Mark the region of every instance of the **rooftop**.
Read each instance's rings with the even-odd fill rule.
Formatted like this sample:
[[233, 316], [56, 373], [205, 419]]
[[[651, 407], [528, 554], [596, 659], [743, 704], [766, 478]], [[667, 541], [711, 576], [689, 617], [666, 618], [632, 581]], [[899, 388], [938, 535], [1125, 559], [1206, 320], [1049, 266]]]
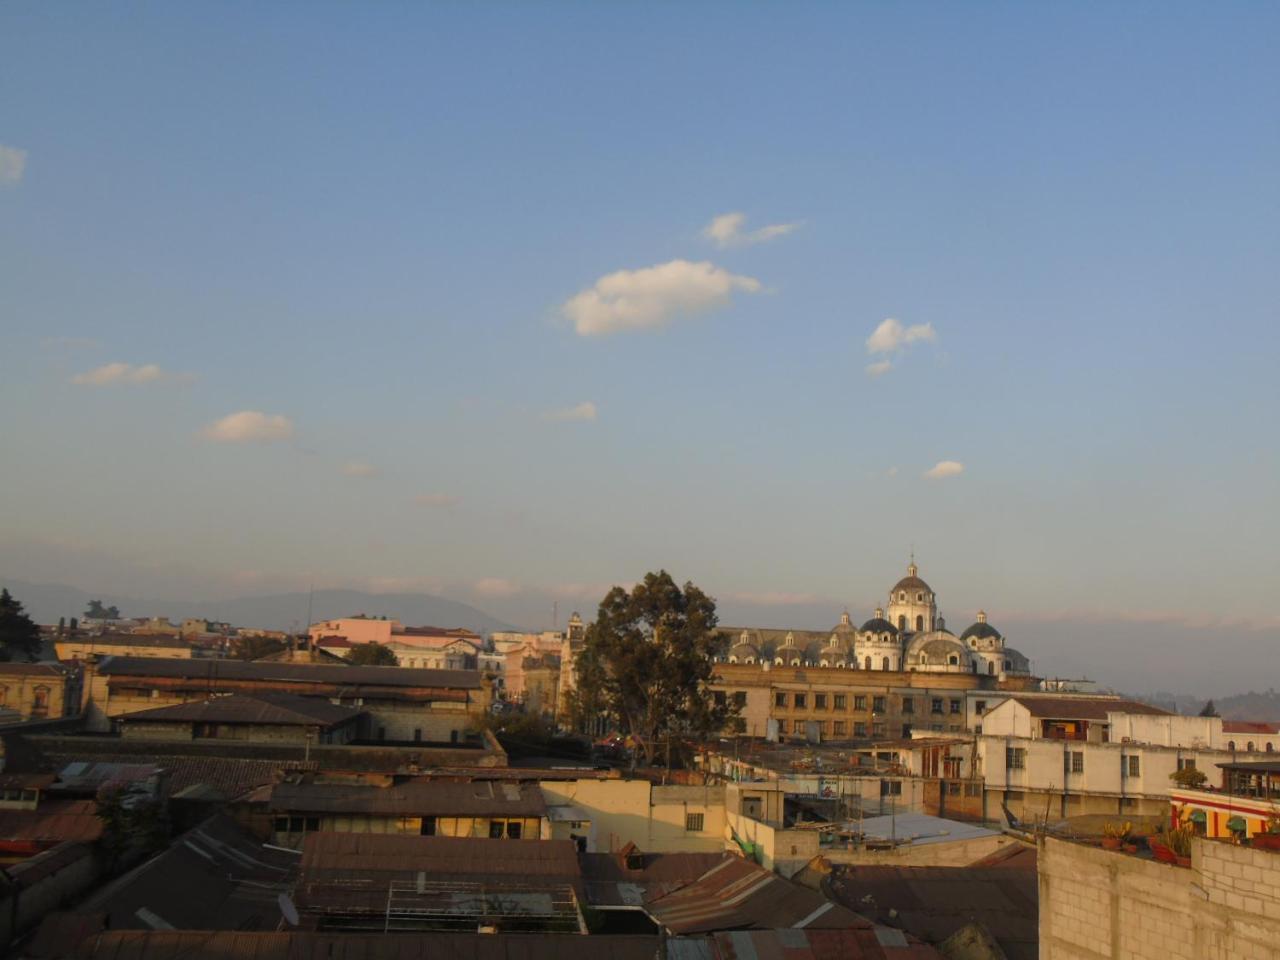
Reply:
[[365, 814], [391, 816], [477, 816], [546, 817], [547, 808], [537, 784], [487, 781], [476, 782], [428, 781], [412, 782], [390, 787], [339, 784], [281, 783], [273, 789], [268, 804], [269, 810], [303, 813]]
[[440, 876], [479, 875], [502, 877], [554, 877], [576, 879], [581, 873], [575, 844], [569, 840], [520, 841], [501, 839], [357, 833], [316, 832], [307, 835], [302, 849], [302, 876], [308, 881], [333, 876], [348, 879], [370, 874], [403, 873], [409, 879], [424, 871], [437, 880]]
[[1137, 701], [1119, 698], [1020, 696], [1013, 696], [1008, 698], [1026, 708], [1033, 717], [1045, 719], [1083, 720], [1106, 721], [1108, 713], [1123, 713], [1168, 716], [1173, 714], [1168, 710]]
[[913, 845], [920, 845], [970, 840], [996, 836], [998, 832], [974, 824], [945, 819], [920, 813], [902, 813], [895, 816], [883, 816], [868, 818], [861, 821], [861, 828], [865, 839], [889, 840], [895, 838], [899, 841], [910, 840]]
[[311, 726], [334, 727], [359, 717], [363, 711], [330, 703], [326, 700], [281, 693], [261, 693], [263, 694], [218, 696], [205, 700], [154, 708], [123, 715], [120, 719], [126, 722], [174, 722]]
[[331, 684], [347, 686], [379, 686], [477, 689], [481, 686], [478, 671], [440, 670], [395, 667], [332, 665], [261, 661], [168, 659], [111, 656], [98, 663], [98, 672], [106, 676], [159, 677], [207, 680], [273, 681], [277, 682]]

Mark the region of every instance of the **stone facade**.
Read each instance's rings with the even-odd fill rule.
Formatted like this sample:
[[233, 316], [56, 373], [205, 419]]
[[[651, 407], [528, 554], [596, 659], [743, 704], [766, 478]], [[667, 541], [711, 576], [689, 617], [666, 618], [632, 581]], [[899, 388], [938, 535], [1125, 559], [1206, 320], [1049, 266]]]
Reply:
[[0, 663], [0, 708], [18, 713], [23, 720], [53, 719], [76, 715], [79, 704], [79, 673], [70, 667], [51, 663]]

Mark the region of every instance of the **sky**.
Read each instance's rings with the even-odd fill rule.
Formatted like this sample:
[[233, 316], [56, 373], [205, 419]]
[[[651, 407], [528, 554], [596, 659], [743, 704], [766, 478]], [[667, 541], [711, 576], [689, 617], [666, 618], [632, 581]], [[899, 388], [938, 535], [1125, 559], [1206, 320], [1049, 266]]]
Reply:
[[360, 4], [9, 3], [0, 12], [0, 576], [154, 597], [225, 597], [318, 585], [439, 592], [534, 626], [660, 566], [709, 590], [732, 621], [826, 627], [845, 606], [865, 618], [914, 555], [956, 625], [984, 607], [994, 622], [1053, 622], [1104, 635], [1126, 665], [1157, 659], [1149, 625], [1168, 623], [1235, 650], [1242, 679], [1276, 649], [1280, 483], [1276, 326], [1280, 288], [1280, 62], [1274, 55], [1280, 8], [1263, 4]]

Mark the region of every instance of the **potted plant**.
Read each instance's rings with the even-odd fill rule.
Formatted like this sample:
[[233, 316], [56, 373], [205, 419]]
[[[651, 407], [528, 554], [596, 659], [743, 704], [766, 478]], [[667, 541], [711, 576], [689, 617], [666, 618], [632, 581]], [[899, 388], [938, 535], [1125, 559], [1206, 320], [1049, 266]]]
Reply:
[[1280, 850], [1280, 814], [1273, 813], [1269, 816], [1267, 828], [1265, 832], [1255, 834], [1251, 839], [1250, 846], [1260, 849]]
[[1121, 823], [1109, 821], [1104, 824], [1102, 845], [1105, 849], [1118, 850], [1127, 840], [1132, 831], [1132, 824], [1128, 821]]
[[1167, 848], [1173, 852], [1177, 865], [1187, 867], [1191, 866], [1191, 842], [1194, 835], [1194, 828], [1188, 825], [1166, 829], [1162, 839]]

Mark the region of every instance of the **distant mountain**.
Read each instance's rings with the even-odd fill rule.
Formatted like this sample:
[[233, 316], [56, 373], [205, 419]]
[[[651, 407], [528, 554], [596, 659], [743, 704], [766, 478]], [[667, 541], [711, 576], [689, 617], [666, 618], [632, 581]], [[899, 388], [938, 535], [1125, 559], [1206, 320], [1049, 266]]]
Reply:
[[307, 622], [309, 600], [312, 621], [364, 613], [398, 619], [407, 625], [426, 625], [467, 628], [479, 633], [519, 629], [466, 604], [434, 595], [411, 593], [377, 594], [353, 590], [316, 590], [313, 597], [303, 592], [247, 597], [206, 602], [190, 601], [149, 600], [90, 592], [61, 584], [36, 584], [0, 577], [0, 586], [7, 587], [39, 624], [55, 623], [62, 617], [82, 616], [91, 599], [100, 599], [106, 606], [116, 605], [125, 617], [209, 618], [240, 626], [282, 630], [303, 629]]
[[[1213, 698], [1216, 711], [1223, 719], [1280, 723], [1280, 693], [1273, 688], [1263, 692], [1253, 692]], [[1134, 699], [1139, 699], [1184, 715], [1197, 715], [1208, 700], [1191, 694], [1160, 691], [1149, 695], [1136, 695]]]

